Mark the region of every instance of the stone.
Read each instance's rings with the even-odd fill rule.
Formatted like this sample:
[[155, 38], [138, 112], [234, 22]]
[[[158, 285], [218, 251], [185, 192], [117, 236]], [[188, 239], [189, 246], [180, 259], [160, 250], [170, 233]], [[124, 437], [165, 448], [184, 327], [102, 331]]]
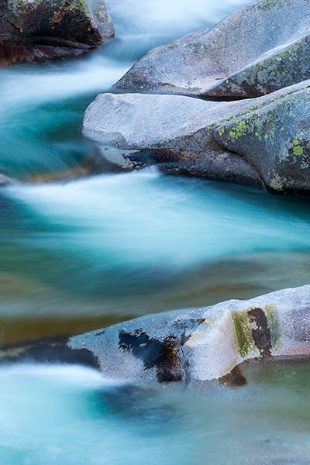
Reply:
[[114, 35], [113, 23], [107, 11], [103, 0], [18, 0], [0, 0], [1, 11], [0, 16], [0, 66], [21, 61], [29, 61], [76, 56], [103, 43], [104, 39]]
[[165, 382], [169, 381], [202, 382], [217, 380], [224, 381], [232, 377], [242, 379], [242, 375], [237, 375], [237, 368], [245, 361], [253, 359], [262, 360], [305, 357], [310, 355], [310, 285], [302, 287], [282, 290], [248, 300], [230, 300], [206, 308], [182, 310], [147, 316], [112, 326], [104, 329], [73, 337], [67, 342], [68, 347], [74, 351], [82, 350], [87, 351], [97, 360], [101, 371], [108, 377], [133, 381], [152, 381]]
[[247, 300], [230, 300], [206, 307], [179, 310], [141, 317], [105, 328], [76, 336], [45, 340], [0, 348], [0, 363], [29, 361], [75, 363], [86, 365], [98, 369], [108, 378], [129, 382], [166, 382], [203, 383], [218, 382], [240, 387], [247, 382], [243, 370], [244, 363], [249, 361], [262, 362], [285, 361], [310, 358], [310, 284], [301, 287], [285, 289]]
[[259, 186], [264, 186], [272, 191], [283, 192], [310, 192], [310, 172], [309, 159], [310, 155], [308, 118], [310, 102], [309, 98], [310, 80], [298, 84], [259, 98], [227, 102], [205, 101], [184, 96], [145, 94], [101, 94], [86, 110], [83, 123], [83, 133], [101, 148], [101, 153], [110, 153], [110, 163], [113, 157], [116, 164], [121, 165], [120, 159], [126, 159], [127, 165], [133, 168], [147, 164], [157, 163], [162, 171], [231, 181]]
[[[240, 110], [240, 103], [228, 102], [219, 103], [213, 102], [207, 102], [182, 96], [131, 94], [101, 94], [86, 110], [83, 123], [83, 133], [89, 138], [96, 142], [104, 156], [109, 156], [110, 163], [114, 157], [115, 163], [122, 167], [121, 159], [126, 159], [127, 167], [133, 169], [139, 165], [143, 167], [147, 164], [158, 163], [162, 171], [183, 173], [211, 178], [231, 180], [248, 184], [261, 185], [261, 180], [254, 170], [237, 155], [230, 153], [216, 142], [213, 137], [214, 123]], [[115, 157], [116, 149], [123, 157]]]
[[153, 49], [143, 57], [116, 83], [115, 87], [121, 89], [158, 92], [164, 94], [177, 94], [202, 97], [225, 98], [245, 98], [261, 96], [310, 78], [310, 50], [309, 46], [310, 14], [310, 0], [263, 0], [245, 7], [235, 12], [210, 30], [195, 32], [168, 44]]
[[12, 181], [12, 180], [6, 176], [0, 173], [0, 187], [3, 186], [5, 186], [13, 182]]
[[310, 128], [309, 124], [310, 104], [310, 81], [307, 81], [307, 87], [285, 95], [280, 98], [272, 100], [267, 104], [245, 115], [240, 116], [215, 129], [215, 140], [229, 150], [237, 153], [255, 169], [264, 181], [265, 186], [272, 190], [280, 192], [302, 192], [309, 193], [310, 189]]

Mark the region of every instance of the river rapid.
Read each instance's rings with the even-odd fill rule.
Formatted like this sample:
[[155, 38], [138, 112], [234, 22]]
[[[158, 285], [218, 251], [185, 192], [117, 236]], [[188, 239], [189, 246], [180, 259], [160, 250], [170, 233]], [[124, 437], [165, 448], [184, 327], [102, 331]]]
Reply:
[[[190, 11], [185, 0], [148, 0], [142, 4], [136, 0], [105, 1], [115, 24], [116, 38], [94, 52], [78, 60], [45, 64], [20, 65], [0, 69], [0, 172], [19, 180], [17, 184], [0, 189], [0, 341], [3, 345], [82, 332], [141, 315], [172, 309], [206, 305], [230, 298], [245, 298], [282, 288], [309, 283], [310, 263], [310, 220], [309, 199], [301, 197], [273, 196], [257, 189], [198, 179], [163, 176], [154, 168], [131, 173], [113, 173], [97, 159], [91, 144], [80, 135], [83, 112], [98, 93], [110, 91], [112, 86], [141, 55], [151, 48], [189, 32], [208, 27], [248, 1], [228, 0], [216, 3], [209, 0], [192, 0]], [[267, 381], [262, 374], [253, 376], [253, 385], [239, 393], [226, 391], [223, 402], [223, 388], [212, 391], [209, 398], [177, 388], [141, 389], [102, 379], [100, 375], [84, 368], [42, 365], [18, 365], [0, 368], [0, 415], [3, 428], [0, 440], [0, 465], [11, 465], [181, 464], [191, 465], [200, 464], [305, 464], [309, 453], [309, 421], [300, 405], [308, 401], [300, 385], [310, 386], [306, 366], [291, 367], [287, 375], [271, 371]], [[253, 396], [258, 396], [257, 404], [246, 410]], [[281, 386], [279, 398], [274, 385], [274, 377]], [[293, 396], [294, 402], [290, 409], [282, 409]], [[261, 455], [261, 443], [267, 449], [266, 457]], [[101, 173], [82, 177], [88, 171]], [[260, 386], [268, 386], [268, 395]]]

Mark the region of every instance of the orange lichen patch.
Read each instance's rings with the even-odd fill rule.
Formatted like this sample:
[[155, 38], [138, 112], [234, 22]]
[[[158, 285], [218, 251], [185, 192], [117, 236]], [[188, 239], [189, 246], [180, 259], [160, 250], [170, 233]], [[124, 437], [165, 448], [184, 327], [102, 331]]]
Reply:
[[51, 23], [60, 23], [63, 19], [66, 14], [67, 14], [67, 10], [65, 9], [60, 9], [56, 11], [55, 11], [53, 15], [50, 20]]

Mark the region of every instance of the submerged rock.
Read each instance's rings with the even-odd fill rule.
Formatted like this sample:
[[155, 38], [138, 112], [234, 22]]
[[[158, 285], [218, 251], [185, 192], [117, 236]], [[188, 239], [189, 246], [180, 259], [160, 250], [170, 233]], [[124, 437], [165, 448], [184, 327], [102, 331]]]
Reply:
[[310, 285], [303, 287], [283, 290], [245, 301], [231, 300], [205, 308], [190, 310], [182, 310], [144, 317], [83, 335], [72, 337], [67, 344], [73, 351], [84, 350], [89, 351], [98, 361], [101, 370], [109, 377], [132, 380], [183, 381], [209, 381], [214, 380], [239, 382], [243, 376], [236, 371], [236, 367], [246, 360], [255, 359], [288, 358], [310, 356]]
[[263, 0], [242, 8], [225, 19], [212, 29], [192, 33], [178, 40], [150, 51], [128, 71], [114, 87], [123, 89], [156, 91], [162, 93], [215, 97], [244, 98], [260, 96], [294, 84], [310, 78], [310, 50], [309, 46], [310, 36], [310, 0]]
[[14, 181], [12, 179], [0, 173], [0, 187], [3, 186], [5, 186], [10, 184]]
[[0, 0], [1, 11], [0, 16], [0, 66], [21, 61], [27, 61], [42, 60], [50, 58], [62, 58], [72, 56], [76, 56], [101, 44], [105, 38], [114, 36], [113, 24], [104, 4], [104, 0], [40, 0], [36, 1], [30, 0]]
[[144, 164], [159, 163], [163, 171], [227, 180], [255, 185], [265, 185], [268, 189], [280, 192], [289, 191], [310, 192], [310, 154], [308, 117], [310, 109], [310, 81], [305, 81], [260, 98], [231, 102], [212, 102], [181, 96], [141, 94], [101, 94], [86, 110], [83, 125], [83, 133], [97, 143], [103, 152], [103, 147], [110, 156], [110, 161], [114, 157], [115, 164], [121, 164], [119, 160], [125, 158], [114, 155], [115, 150], [124, 155], [127, 163], [134, 168], [137, 163]]

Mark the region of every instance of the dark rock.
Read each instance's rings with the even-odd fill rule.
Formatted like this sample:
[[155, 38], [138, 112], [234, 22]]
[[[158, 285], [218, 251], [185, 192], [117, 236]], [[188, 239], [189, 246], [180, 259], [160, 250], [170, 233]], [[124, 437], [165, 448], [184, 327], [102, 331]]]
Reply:
[[114, 33], [112, 21], [108, 14], [103, 0], [41, 0], [37, 1], [25, 0], [18, 1], [0, 0], [1, 11], [0, 16], [0, 66], [21, 61], [27, 61], [42, 60], [52, 58], [63, 58], [76, 56], [101, 44], [106, 37], [112, 37]]
[[192, 33], [178, 40], [150, 51], [128, 71], [115, 86], [116, 88], [140, 91], [146, 90], [163, 93], [222, 98], [244, 98], [261, 96], [310, 78], [309, 32], [310, 28], [310, 0], [262, 0], [235, 12], [212, 29]]

